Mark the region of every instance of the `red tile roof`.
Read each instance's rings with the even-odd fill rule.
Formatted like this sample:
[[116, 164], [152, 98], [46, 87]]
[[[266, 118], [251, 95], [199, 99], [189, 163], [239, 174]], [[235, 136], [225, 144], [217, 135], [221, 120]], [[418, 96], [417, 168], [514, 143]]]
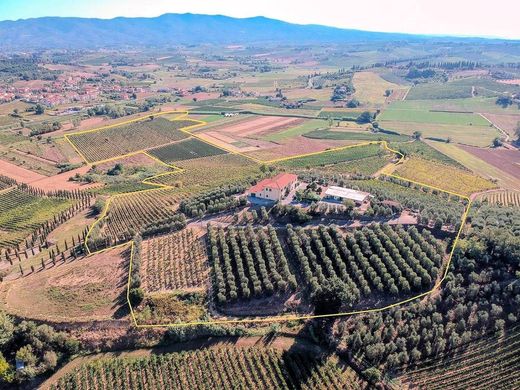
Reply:
[[249, 189], [249, 193], [261, 192], [264, 188], [269, 187], [275, 188], [282, 189], [286, 187], [291, 183], [295, 182], [298, 177], [294, 174], [282, 173], [270, 178], [264, 179]]

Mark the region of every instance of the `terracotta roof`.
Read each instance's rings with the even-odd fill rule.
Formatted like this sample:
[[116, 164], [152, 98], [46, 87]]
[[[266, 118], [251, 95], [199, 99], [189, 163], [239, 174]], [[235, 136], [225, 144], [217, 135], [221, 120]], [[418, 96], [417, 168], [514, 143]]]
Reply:
[[270, 178], [264, 179], [249, 189], [249, 193], [254, 193], [262, 191], [266, 187], [270, 187], [275, 188], [282, 189], [291, 183], [297, 180], [298, 176], [294, 174], [282, 173]]

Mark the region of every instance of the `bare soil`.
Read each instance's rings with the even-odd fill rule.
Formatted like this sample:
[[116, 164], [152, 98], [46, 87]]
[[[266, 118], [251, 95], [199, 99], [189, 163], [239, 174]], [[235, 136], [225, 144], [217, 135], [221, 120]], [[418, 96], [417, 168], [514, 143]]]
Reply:
[[125, 296], [127, 279], [127, 263], [126, 248], [116, 248], [105, 252], [76, 260], [61, 266], [56, 266], [25, 275], [3, 283], [0, 290], [2, 304], [7, 312], [25, 318], [62, 322], [104, 320], [122, 318], [127, 315], [127, 309]]
[[511, 149], [499, 148], [491, 149], [487, 149], [465, 146], [460, 145], [460, 148], [466, 151], [505, 172], [520, 180], [520, 151]]

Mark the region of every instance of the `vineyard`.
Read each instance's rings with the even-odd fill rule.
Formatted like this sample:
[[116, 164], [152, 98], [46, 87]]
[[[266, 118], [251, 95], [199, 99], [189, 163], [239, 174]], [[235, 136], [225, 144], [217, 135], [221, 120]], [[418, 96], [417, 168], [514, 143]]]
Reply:
[[165, 220], [174, 215], [177, 210], [181, 195], [172, 190], [164, 189], [138, 192], [115, 197], [111, 201], [106, 216], [99, 224], [103, 230], [105, 235], [109, 237], [113, 240], [127, 241], [144, 228], [155, 222]]
[[45, 196], [41, 196], [19, 188], [13, 188], [4, 192], [0, 193], [0, 230], [1, 234], [0, 243], [0, 248], [6, 248], [15, 246], [23, 241], [37, 229], [45, 223], [68, 209], [74, 204], [73, 200], [60, 197]]
[[17, 184], [16, 180], [10, 178], [2, 175], [0, 175], [0, 191], [4, 190], [13, 186]]
[[397, 150], [401, 153], [406, 156], [414, 156], [426, 160], [433, 161], [448, 165], [464, 170], [467, 170], [464, 166], [450, 157], [440, 152], [426, 143], [418, 140], [413, 141], [415, 142], [390, 143], [390, 148]]
[[194, 137], [175, 143], [167, 145], [154, 149], [149, 150], [148, 152], [162, 161], [170, 163], [178, 161], [193, 159], [223, 154], [227, 154], [227, 151], [204, 142]]
[[461, 353], [454, 352], [441, 357], [421, 362], [419, 367], [409, 370], [398, 379], [402, 382], [407, 383], [415, 388], [419, 388], [427, 390], [447, 390], [465, 388], [470, 388], [475, 390], [492, 388], [497, 389], [511, 389], [520, 387], [520, 331], [516, 328], [506, 332], [505, 336], [496, 336], [482, 339], [471, 343], [465, 351]]
[[317, 292], [326, 279], [339, 278], [344, 284], [344, 288], [351, 300], [348, 304], [353, 305], [374, 293], [382, 294], [387, 293], [395, 297], [428, 290], [437, 276], [441, 267], [445, 250], [442, 244], [426, 229], [419, 232], [417, 228], [411, 227], [407, 229], [376, 224], [344, 236], [338, 228], [321, 226], [317, 229], [287, 228], [288, 241], [304, 280], [313, 294]]
[[480, 195], [477, 199], [481, 201], [486, 201], [491, 204], [506, 206], [513, 206], [520, 207], [520, 191], [498, 191], [494, 192], [487, 193]]
[[181, 140], [189, 136], [179, 129], [197, 124], [197, 122], [189, 120], [182, 120], [172, 121], [162, 118], [156, 118], [151, 120], [145, 120], [111, 128], [78, 133], [69, 135], [68, 138], [89, 162], [101, 161], [176, 141]]
[[141, 281], [143, 289], [147, 292], [154, 292], [166, 290], [179, 290], [200, 289], [204, 288], [209, 272], [205, 244], [199, 233], [193, 229], [185, 229], [179, 232], [142, 241], [141, 260]]
[[250, 225], [246, 229], [238, 228], [225, 229], [209, 226], [208, 233], [210, 248], [210, 257], [213, 267], [213, 276], [217, 301], [222, 304], [240, 299], [256, 298], [277, 293], [282, 293], [289, 289], [294, 290], [297, 286], [296, 279], [292, 273], [278, 237], [277, 233], [273, 227], [253, 229]]
[[341, 149], [332, 150], [305, 156], [287, 159], [281, 161], [277, 161], [275, 165], [288, 168], [300, 168], [320, 166], [324, 166], [343, 162], [359, 160], [370, 157], [378, 156], [386, 154], [378, 143], [373, 145], [358, 146]]
[[224, 154], [191, 160], [179, 161], [175, 165], [184, 170], [183, 172], [159, 177], [151, 181], [162, 184], [182, 187], [185, 190], [196, 192], [202, 191], [225, 185], [244, 184], [249, 185], [252, 180], [261, 176], [260, 165], [243, 156], [232, 154]]
[[360, 389], [365, 387], [352, 370], [342, 368], [331, 358], [313, 358], [308, 353], [294, 352], [285, 352], [274, 349], [251, 347], [247, 348], [230, 348], [208, 349], [152, 356], [141, 358], [123, 358], [101, 359], [82, 365], [59, 379], [57, 383], [51, 386], [52, 390], [76, 389], [78, 390], [103, 389], [224, 389]]
[[357, 175], [368, 176], [373, 175], [387, 165], [390, 161], [388, 156], [375, 156], [352, 161], [342, 162], [324, 167], [320, 167], [320, 171], [324, 172], [328, 172], [351, 175]]
[[470, 172], [464, 171], [454, 167], [431, 161], [424, 160], [416, 157], [412, 157], [403, 164], [398, 167], [396, 173], [404, 178], [439, 188], [448, 191], [464, 195], [469, 195], [475, 192], [482, 191], [497, 187], [493, 183]]

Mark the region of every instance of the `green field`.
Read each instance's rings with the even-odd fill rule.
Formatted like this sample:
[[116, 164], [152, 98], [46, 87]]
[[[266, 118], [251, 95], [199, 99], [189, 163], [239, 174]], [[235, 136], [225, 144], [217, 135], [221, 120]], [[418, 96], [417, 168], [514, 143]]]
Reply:
[[355, 119], [364, 111], [361, 109], [339, 109], [329, 110], [325, 108], [320, 111], [318, 117], [323, 118], [333, 118], [337, 119], [344, 118]]
[[226, 151], [194, 138], [189, 138], [189, 139], [154, 149], [149, 150], [150, 154], [165, 162], [172, 162], [216, 155], [228, 153]]
[[415, 142], [399, 143], [390, 143], [390, 148], [397, 150], [406, 156], [415, 156], [420, 157], [424, 159], [432, 161], [437, 161], [449, 165], [464, 169], [464, 166], [452, 158], [445, 154], [440, 152], [436, 149], [432, 147], [424, 142], [420, 141], [413, 141]]
[[473, 77], [442, 83], [431, 83], [419, 84], [411, 89], [407, 95], [406, 100], [428, 99], [449, 99], [472, 98], [472, 88], [474, 87], [476, 96], [489, 97], [496, 97], [502, 94], [520, 92], [520, 87], [499, 83], [489, 78], [477, 78]]
[[[446, 100], [436, 101], [432, 100], [400, 101], [392, 104], [377, 118], [382, 128], [410, 135], [417, 131], [421, 132], [424, 138], [437, 138], [446, 140], [450, 138], [453, 142], [476, 146], [485, 147], [490, 145], [494, 138], [500, 136], [500, 132], [496, 129], [485, 119], [477, 113], [472, 111], [475, 108], [493, 108], [488, 100], [461, 99], [452, 101]], [[440, 112], [444, 110], [458, 112]]]
[[434, 110], [456, 111], [473, 113], [486, 112], [508, 114], [520, 113], [520, 111], [516, 105], [513, 105], [506, 109], [505, 109], [500, 106], [495, 104], [496, 98], [474, 97], [475, 98], [453, 99], [429, 99], [413, 100], [397, 101], [393, 102], [389, 105], [389, 109], [396, 109], [419, 110], [425, 111]]
[[286, 129], [274, 134], [270, 134], [262, 138], [263, 140], [277, 142], [289, 138], [294, 137], [308, 133], [314, 131], [328, 127], [328, 122], [325, 120], [315, 119], [305, 121], [305, 122], [297, 126]]
[[324, 171], [342, 174], [355, 174], [367, 176], [373, 175], [386, 166], [389, 162], [388, 156], [381, 156], [377, 156], [369, 157], [351, 161], [347, 161], [334, 164], [320, 169]]
[[354, 140], [371, 141], [386, 140], [392, 142], [404, 142], [410, 139], [408, 136], [404, 136], [395, 134], [390, 134], [381, 132], [379, 133], [364, 132], [346, 131], [324, 130], [314, 130], [304, 135], [305, 137], [317, 139], [338, 140]]
[[489, 126], [489, 122], [477, 114], [465, 113], [435, 112], [426, 110], [408, 109], [402, 109], [395, 106], [397, 105], [392, 105], [377, 117], [378, 121], [382, 122], [387, 121], [397, 121], [421, 123], [428, 123], [454, 125]]
[[333, 150], [307, 156], [293, 158], [277, 162], [276, 165], [284, 167], [296, 168], [300, 168], [318, 166], [323, 166], [342, 162], [358, 160], [370, 157], [382, 155], [384, 152], [379, 144], [375, 145], [371, 145], [351, 147], [340, 150]]
[[490, 146], [494, 138], [500, 136], [500, 132], [492, 126], [464, 126], [458, 125], [422, 124], [411, 122], [388, 121], [380, 123], [384, 128], [404, 134], [412, 135], [416, 131], [422, 132], [422, 139], [430, 138], [446, 140], [449, 138], [451, 142], [464, 144], [481, 147], [486, 147]]

